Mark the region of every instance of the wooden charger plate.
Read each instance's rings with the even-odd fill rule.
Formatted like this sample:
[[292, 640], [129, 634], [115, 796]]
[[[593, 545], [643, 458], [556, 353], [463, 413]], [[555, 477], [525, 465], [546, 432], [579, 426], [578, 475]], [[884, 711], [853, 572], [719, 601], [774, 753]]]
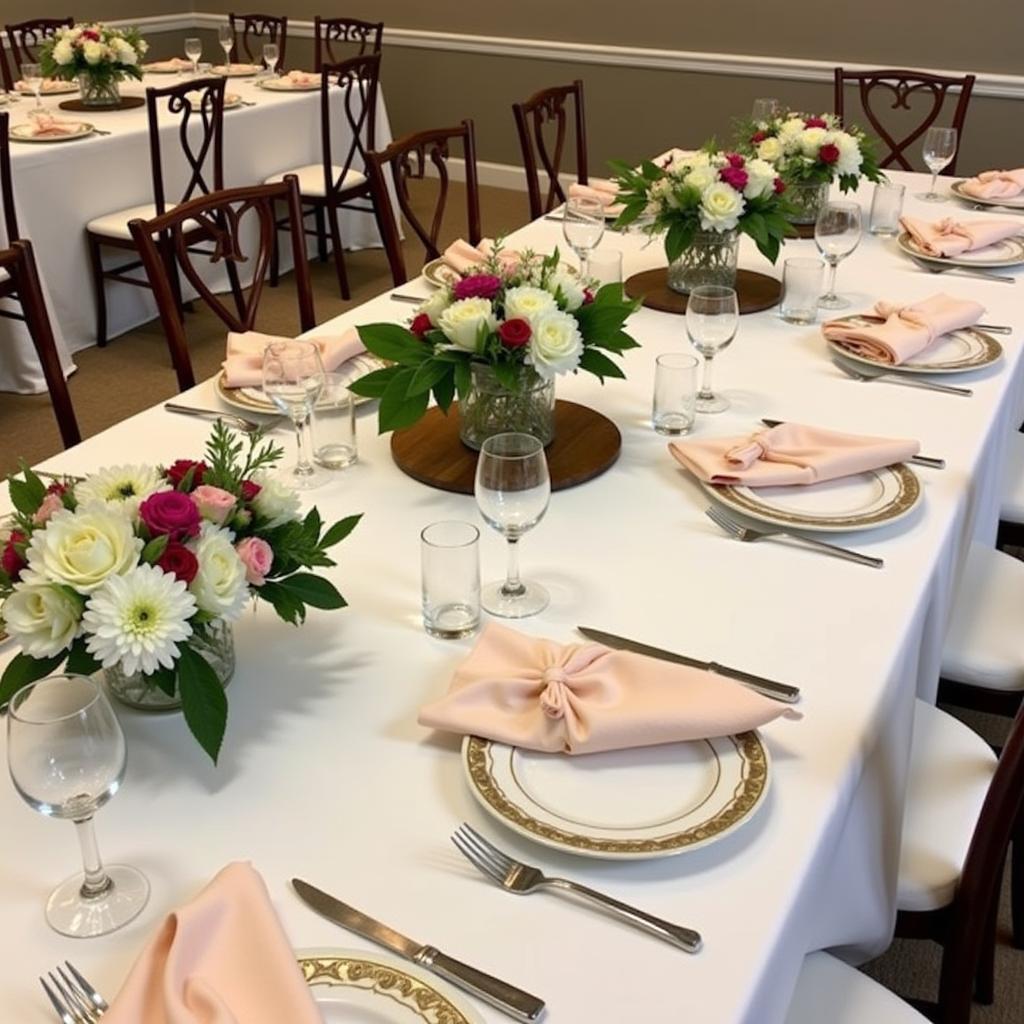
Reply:
[[[630, 297], [642, 299], [644, 306], [661, 311], [679, 314], [685, 314], [688, 297], [669, 288], [667, 281], [667, 267], [661, 267], [634, 275], [625, 281], [625, 291]], [[737, 272], [736, 285], [740, 314], [747, 314], [769, 309], [779, 302], [781, 295], [781, 282], [774, 277], [740, 268]]]
[[[393, 433], [391, 443], [392, 455], [397, 466], [410, 477], [435, 488], [458, 493], [473, 494], [478, 453], [464, 445], [459, 436], [460, 420], [456, 401], [446, 416], [437, 406], [433, 407], [413, 426]], [[614, 464], [621, 450], [621, 434], [613, 422], [593, 409], [572, 402], [557, 400], [555, 410], [555, 437], [545, 451], [549, 467], [552, 490], [562, 490], [585, 482], [602, 474]]]
[[65, 100], [59, 103], [59, 107], [64, 110], [77, 112], [100, 113], [111, 111], [132, 109], [144, 106], [146, 101], [144, 97], [132, 96], [125, 96], [120, 98], [119, 103], [101, 106], [87, 105], [80, 99]]

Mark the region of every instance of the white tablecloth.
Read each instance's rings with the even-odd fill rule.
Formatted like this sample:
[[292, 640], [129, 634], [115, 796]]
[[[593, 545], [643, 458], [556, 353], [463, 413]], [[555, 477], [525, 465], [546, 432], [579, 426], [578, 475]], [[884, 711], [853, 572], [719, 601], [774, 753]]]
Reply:
[[[862, 958], [886, 946], [893, 918], [895, 864], [914, 697], [933, 694], [941, 639], [959, 563], [972, 535], [991, 535], [996, 515], [995, 486], [1003, 443], [1019, 414], [1022, 312], [1017, 286], [928, 277], [899, 255], [894, 242], [868, 238], [840, 268], [839, 287], [861, 309], [880, 295], [911, 301], [941, 288], [985, 302], [989, 322], [1015, 325], [1001, 365], [963, 377], [976, 391], [971, 400], [846, 379], [831, 365], [817, 327], [786, 326], [771, 311], [743, 318], [737, 339], [716, 365], [717, 382], [733, 401], [731, 413], [699, 419], [700, 435], [753, 430], [762, 416], [805, 420], [840, 429], [920, 438], [925, 453], [947, 458], [948, 469], [918, 471], [926, 495], [919, 511], [892, 527], [836, 539], [887, 560], [879, 572], [775, 543], [744, 545], [726, 538], [702, 514], [709, 500], [677, 466], [648, 424], [655, 355], [688, 348], [682, 318], [643, 309], [630, 324], [642, 346], [625, 359], [628, 382], [559, 381], [559, 394], [603, 410], [623, 431], [619, 463], [596, 481], [554, 495], [546, 519], [522, 541], [522, 571], [550, 588], [551, 607], [520, 628], [568, 642], [581, 622], [704, 658], [715, 658], [803, 688], [802, 721], [781, 720], [762, 730], [773, 761], [771, 793], [753, 821], [716, 844], [672, 858], [635, 863], [602, 862], [558, 854], [517, 837], [487, 817], [467, 791], [456, 739], [432, 735], [415, 722], [418, 706], [440, 694], [471, 643], [433, 641], [421, 630], [418, 531], [431, 520], [478, 519], [473, 500], [417, 485], [395, 467], [369, 407], [359, 417], [360, 462], [313, 495], [326, 518], [365, 512], [332, 573], [352, 607], [339, 613], [313, 613], [300, 631], [279, 623], [265, 606], [237, 624], [238, 670], [229, 691], [230, 719], [221, 765], [213, 769], [190, 740], [181, 718], [120, 711], [130, 746], [124, 789], [97, 817], [100, 846], [110, 860], [137, 864], [153, 882], [150, 908], [124, 931], [90, 943], [65, 940], [46, 928], [42, 909], [48, 889], [76, 867], [72, 828], [31, 813], [9, 786], [0, 786], [0, 814], [8, 857], [0, 882], [0, 926], [14, 941], [0, 964], [0, 1000], [12, 1019], [43, 1024], [50, 1019], [34, 978], [67, 956], [108, 994], [115, 991], [143, 941], [168, 909], [191, 894], [228, 860], [249, 857], [263, 873], [294, 945], [365, 948], [365, 943], [310, 913], [287, 888], [288, 878], [303, 876], [395, 927], [533, 991], [548, 1001], [551, 1020], [568, 1024], [620, 1021], [779, 1024], [804, 953], [828, 946]], [[483, 881], [452, 847], [447, 836], [465, 819], [523, 859], [585, 882], [704, 933], [705, 950], [693, 957], [553, 896], [514, 897]], [[155, 409], [130, 419], [49, 463], [75, 473], [130, 459], [164, 461], [199, 452], [208, 427]], [[628, 274], [660, 262], [659, 248], [613, 234], [602, 245], [624, 249]], [[510, 239], [543, 251], [561, 243], [558, 224], [541, 220]], [[404, 308], [383, 297], [342, 318], [346, 324], [399, 319]], [[484, 527], [484, 578], [502, 574], [503, 542]], [[194, 405], [218, 401], [208, 381], [186, 397]], [[744, 241], [740, 265], [763, 270], [763, 261]], [[785, 255], [811, 254], [814, 242], [792, 242]], [[481, 1006], [488, 1024], [504, 1018]], [[926, 179], [907, 175], [911, 193]]]
[[[21, 236], [31, 239], [48, 295], [56, 342], [66, 369], [72, 369], [71, 353], [96, 343], [95, 308], [84, 228], [93, 218], [153, 201], [147, 111], [143, 108], [88, 115], [58, 111], [61, 117], [87, 119], [113, 134], [64, 143], [34, 144], [11, 142], [14, 189]], [[257, 106], [225, 110], [224, 177], [226, 187], [256, 184], [275, 173], [321, 160], [320, 92], [283, 92], [260, 89], [251, 79], [231, 79], [226, 87]], [[12, 320], [0, 319], [0, 391], [46, 392], [40, 365], [25, 328]], [[107, 281], [109, 332], [111, 338], [153, 317], [156, 307], [148, 290]], [[167, 116], [161, 127], [165, 172], [165, 191], [169, 202], [177, 198], [188, 176], [178, 137], [177, 119]], [[340, 225], [346, 247], [357, 248], [381, 244], [373, 214], [342, 210]], [[142, 83], [126, 83], [122, 89], [123, 95], [143, 95], [146, 87], [160, 87], [180, 81], [177, 76], [147, 75]], [[392, 139], [382, 92], [378, 92], [376, 142], [380, 149]], [[24, 98], [11, 106], [11, 124], [23, 123], [34, 101]], [[339, 113], [336, 152], [343, 153], [348, 135], [340, 132], [344, 118]], [[109, 265], [125, 262], [125, 251], [106, 250]], [[64, 96], [44, 99], [44, 106], [55, 109]]]

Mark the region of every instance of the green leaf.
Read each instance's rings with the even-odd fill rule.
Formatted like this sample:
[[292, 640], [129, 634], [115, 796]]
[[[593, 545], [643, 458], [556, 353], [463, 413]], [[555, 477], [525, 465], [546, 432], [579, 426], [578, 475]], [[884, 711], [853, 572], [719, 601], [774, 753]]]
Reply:
[[682, 221], [676, 221], [670, 227], [665, 238], [665, 248], [667, 257], [670, 263], [677, 261], [688, 245], [688, 235], [692, 235], [688, 224]]
[[742, 224], [743, 231], [751, 237], [760, 246], [767, 244], [769, 235], [767, 225], [763, 215], [757, 212], [753, 212], [743, 219]]
[[151, 565], [156, 563], [165, 551], [170, 539], [168, 535], [161, 535], [154, 538], [144, 546], [141, 556], [141, 561]]
[[349, 390], [364, 397], [373, 398], [380, 398], [393, 378], [401, 369], [397, 366], [389, 366], [367, 374], [348, 385]]
[[592, 373], [597, 376], [603, 381], [605, 377], [625, 378], [625, 374], [620, 367], [601, 352], [593, 348], [589, 348], [584, 350], [579, 363], [580, 368]]
[[277, 581], [277, 585], [305, 604], [319, 609], [330, 610], [346, 607], [347, 603], [331, 582], [321, 577], [308, 573], [297, 573], [289, 577]]
[[319, 543], [320, 549], [326, 549], [335, 545], [347, 537], [354, 529], [362, 517], [361, 513], [346, 517], [332, 525], [324, 534]]
[[303, 603], [292, 593], [283, 588], [280, 583], [268, 580], [262, 587], [257, 588], [256, 593], [259, 598], [268, 602], [274, 607], [276, 613], [284, 621], [296, 625], [305, 618], [305, 609]]
[[471, 389], [471, 373], [470, 366], [468, 361], [464, 361], [456, 365], [455, 374], [455, 381], [456, 389], [460, 399], [464, 399]]
[[411, 426], [425, 413], [430, 396], [426, 391], [419, 394], [410, 396], [408, 390], [416, 370], [411, 369], [403, 369], [394, 377], [381, 397], [378, 418], [379, 433]]
[[404, 365], [417, 365], [430, 356], [430, 349], [405, 327], [390, 323], [380, 323], [358, 327], [358, 334], [368, 350], [382, 358]]
[[629, 335], [622, 331], [618, 331], [609, 335], [605, 335], [598, 339], [588, 339], [588, 345], [619, 353], [641, 346]]
[[443, 412], [447, 414], [453, 400], [455, 392], [455, 380], [456, 374], [454, 372], [442, 378], [434, 384], [433, 391], [434, 398], [438, 406]]
[[162, 666], [158, 667], [153, 673], [149, 674], [148, 678], [154, 683], [168, 696], [173, 698], [177, 692], [177, 663], [174, 668], [169, 669]]
[[72, 643], [65, 667], [65, 672], [82, 675], [91, 675], [102, 668], [101, 664], [86, 648], [86, 636], [79, 636]]
[[518, 365], [505, 362], [503, 363], [495, 363], [492, 367], [496, 378], [500, 385], [507, 390], [514, 393], [519, 392], [521, 388], [521, 380]]
[[185, 720], [191, 732], [216, 765], [226, 728], [227, 712], [227, 700], [223, 687], [209, 663], [185, 643], [179, 647], [178, 676], [178, 686]]
[[453, 364], [449, 362], [429, 359], [421, 363], [413, 376], [408, 389], [407, 397], [412, 397], [424, 392], [429, 392], [434, 385], [444, 377], [453, 374]]
[[63, 651], [49, 658], [36, 659], [19, 651], [8, 665], [0, 679], [0, 706], [7, 704], [20, 689], [29, 684], [50, 674], [65, 660], [67, 653]]
[[34, 490], [27, 481], [12, 477], [9, 481], [9, 490], [11, 501], [17, 511], [26, 516], [32, 517], [41, 504], [42, 498], [36, 499], [34, 495]]

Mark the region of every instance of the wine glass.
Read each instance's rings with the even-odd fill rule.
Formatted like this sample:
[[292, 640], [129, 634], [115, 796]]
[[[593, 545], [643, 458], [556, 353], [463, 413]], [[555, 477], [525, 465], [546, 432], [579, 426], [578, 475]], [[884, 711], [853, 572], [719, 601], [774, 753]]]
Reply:
[[262, 55], [263, 61], [268, 73], [268, 77], [275, 77], [275, 69], [279, 59], [279, 49], [277, 43], [268, 43], [263, 45]]
[[323, 481], [323, 475], [318, 473], [311, 459], [310, 422], [312, 412], [325, 385], [325, 372], [317, 346], [309, 341], [283, 340], [270, 343], [264, 351], [262, 370], [264, 392], [283, 413], [290, 416], [296, 428], [298, 455], [297, 463], [291, 471], [289, 483], [297, 489], [309, 489], [319, 486]]
[[35, 97], [35, 110], [38, 111], [42, 110], [41, 95], [41, 91], [43, 80], [41, 65], [37, 63], [25, 63], [21, 65], [21, 73], [22, 79], [25, 83], [32, 91]]
[[605, 231], [605, 214], [603, 204], [597, 199], [578, 197], [570, 197], [565, 205], [563, 224], [564, 237], [579, 259], [581, 277], [587, 277], [587, 256], [598, 245]]
[[475, 497], [482, 516], [487, 524], [505, 536], [508, 542], [508, 567], [506, 580], [485, 585], [481, 593], [481, 605], [491, 614], [507, 618], [521, 618], [541, 612], [549, 604], [549, 595], [541, 585], [520, 579], [518, 561], [518, 542], [521, 536], [540, 522], [547, 510], [551, 489], [547, 463], [542, 442], [528, 433], [502, 433], [486, 439], [480, 451], [475, 480]]
[[87, 676], [55, 675], [25, 686], [12, 698], [7, 715], [7, 751], [10, 774], [17, 792], [32, 808], [45, 815], [74, 821], [80, 843], [84, 872], [65, 881], [52, 892], [46, 906], [46, 920], [59, 933], [75, 937], [89, 937], [108, 934], [135, 918], [147, 903], [150, 888], [145, 876], [131, 866], [102, 864], [92, 824], [93, 815], [118, 791], [126, 768], [125, 738], [111, 707], [99, 686]]
[[752, 121], [758, 124], [770, 121], [776, 116], [779, 111], [780, 107], [779, 101], [774, 98], [759, 98], [754, 100], [751, 117]]
[[194, 76], [198, 76], [198, 64], [202, 54], [202, 38], [194, 37], [185, 38], [184, 47], [185, 56], [192, 62], [192, 72]]
[[829, 279], [826, 294], [819, 299], [819, 306], [828, 309], [838, 309], [848, 307], [849, 301], [836, 294], [835, 285], [837, 264], [856, 249], [861, 238], [861, 210], [859, 204], [852, 202], [833, 201], [823, 204], [817, 217], [814, 236], [818, 248], [829, 267]]
[[234, 34], [233, 29], [230, 23], [220, 24], [218, 31], [218, 36], [220, 44], [225, 53], [225, 70], [229, 72], [231, 68], [230, 59], [230, 55], [234, 45]]
[[946, 198], [936, 191], [937, 176], [953, 159], [956, 153], [958, 138], [957, 129], [944, 127], [929, 127], [926, 133], [923, 146], [923, 160], [933, 175], [928, 193], [917, 194], [917, 198], [931, 202], [940, 202]]
[[714, 394], [711, 385], [712, 361], [715, 355], [729, 345], [735, 336], [739, 321], [738, 297], [734, 288], [717, 285], [700, 285], [691, 290], [687, 299], [686, 316], [687, 334], [692, 345], [700, 352], [704, 359], [702, 379], [696, 402], [696, 411], [706, 413], [719, 413], [729, 408], [730, 403], [724, 396]]

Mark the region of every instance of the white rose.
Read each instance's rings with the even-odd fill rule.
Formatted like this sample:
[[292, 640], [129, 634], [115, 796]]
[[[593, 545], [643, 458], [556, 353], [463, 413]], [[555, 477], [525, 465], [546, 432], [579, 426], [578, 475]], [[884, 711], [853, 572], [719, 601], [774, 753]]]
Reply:
[[205, 521], [195, 547], [195, 554], [200, 567], [189, 588], [199, 608], [209, 614], [228, 622], [236, 620], [242, 613], [249, 594], [245, 566], [235, 549], [231, 531], [217, 527]]
[[505, 302], [504, 307], [506, 320], [519, 318], [527, 320], [532, 326], [541, 315], [557, 309], [557, 305], [552, 293], [545, 289], [531, 286], [520, 286], [508, 290], [505, 295]]
[[691, 168], [704, 167], [711, 165], [711, 156], [706, 152], [702, 150], [694, 153], [687, 158], [687, 162]]
[[140, 56], [145, 56], [149, 49], [149, 44], [144, 40], [140, 40], [138, 47], [138, 52]]
[[470, 298], [455, 302], [446, 309], [439, 319], [438, 326], [454, 347], [473, 353], [478, 352], [481, 333], [492, 333], [497, 327], [497, 322], [490, 299]]
[[811, 128], [807, 128], [801, 135], [799, 139], [801, 152], [806, 156], [816, 158], [819, 150], [826, 140], [828, 133], [824, 128], [816, 127]]
[[757, 155], [760, 160], [774, 164], [783, 154], [783, 146], [779, 139], [774, 137], [770, 137], [763, 140], [757, 147]]
[[71, 43], [68, 39], [64, 38], [55, 44], [53, 51], [53, 57], [56, 63], [63, 66], [69, 65], [74, 62], [74, 49]]
[[108, 50], [102, 43], [94, 40], [87, 40], [83, 47], [83, 52], [86, 62], [91, 65], [96, 65], [103, 61], [107, 54]]
[[785, 150], [791, 150], [795, 147], [798, 147], [798, 141], [805, 130], [804, 120], [799, 117], [794, 117], [783, 122], [778, 131], [778, 136], [780, 143]]
[[126, 573], [136, 564], [143, 542], [135, 536], [130, 517], [97, 501], [80, 506], [75, 512], [69, 510], [55, 513], [44, 528], [32, 534], [27, 551], [28, 569], [41, 579], [67, 584], [81, 594], [92, 593], [109, 575]]
[[709, 187], [703, 195], [700, 210], [701, 227], [705, 230], [725, 231], [734, 229], [745, 208], [745, 202], [741, 194], [725, 182], [720, 182]]
[[582, 307], [585, 297], [584, 286], [580, 277], [570, 274], [564, 267], [559, 269], [549, 278], [548, 287], [557, 300], [561, 295], [561, 302], [567, 312], [572, 312]]
[[583, 349], [583, 340], [576, 319], [569, 314], [559, 311], [553, 311], [545, 314], [539, 318], [530, 341], [526, 361], [530, 363], [541, 377], [550, 380], [557, 374], [573, 370], [578, 366]]
[[749, 199], [769, 194], [773, 188], [776, 175], [774, 167], [769, 163], [760, 159], [755, 159], [747, 162], [745, 166], [748, 176], [748, 181], [743, 193], [745, 198]]
[[424, 303], [419, 306], [417, 312], [426, 314], [434, 328], [439, 325], [440, 316], [453, 300], [449, 287], [438, 288]]
[[836, 132], [831, 140], [838, 148], [840, 154], [835, 166], [838, 175], [854, 175], [860, 173], [863, 159], [859, 143], [854, 137], [844, 132]]
[[261, 471], [253, 475], [254, 482], [262, 488], [251, 503], [254, 510], [260, 517], [266, 520], [266, 528], [272, 528], [299, 519], [300, 500], [296, 491], [282, 482], [275, 472]]
[[718, 173], [716, 169], [708, 164], [705, 164], [694, 168], [685, 178], [684, 184], [695, 188], [702, 192], [718, 180]]
[[4, 621], [10, 634], [20, 645], [24, 653], [34, 658], [49, 658], [68, 648], [78, 633], [82, 608], [76, 600], [60, 587], [45, 583], [26, 583], [17, 586], [4, 604]]

